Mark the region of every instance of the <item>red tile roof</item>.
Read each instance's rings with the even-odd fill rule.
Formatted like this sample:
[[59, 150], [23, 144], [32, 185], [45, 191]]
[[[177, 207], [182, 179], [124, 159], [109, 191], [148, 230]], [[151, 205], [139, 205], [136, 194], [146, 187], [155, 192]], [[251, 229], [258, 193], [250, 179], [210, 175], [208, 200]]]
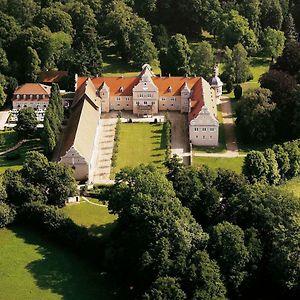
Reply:
[[62, 78], [68, 76], [68, 72], [66, 71], [44, 71], [46, 72], [41, 72], [39, 76], [39, 81], [45, 83], [55, 83], [59, 82]]
[[26, 83], [22, 85], [17, 87], [14, 93], [14, 95], [46, 95], [50, 96], [51, 91], [51, 87], [49, 86], [38, 83]]

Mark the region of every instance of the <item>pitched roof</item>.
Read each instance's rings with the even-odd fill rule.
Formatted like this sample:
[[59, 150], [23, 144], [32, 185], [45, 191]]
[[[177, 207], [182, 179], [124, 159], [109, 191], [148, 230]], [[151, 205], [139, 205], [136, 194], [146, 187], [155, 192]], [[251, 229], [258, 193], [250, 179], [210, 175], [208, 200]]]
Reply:
[[99, 107], [100, 102], [100, 98], [98, 97], [97, 96], [97, 92], [95, 87], [90, 78], [88, 78], [75, 92], [73, 103], [73, 105], [74, 107], [77, 103], [79, 101], [84, 97], [88, 98], [96, 107]]
[[45, 71], [40, 73], [39, 77], [39, 81], [45, 83], [55, 83], [60, 81], [63, 77], [67, 77], [68, 75], [68, 71], [57, 71], [53, 70], [51, 71]]
[[99, 116], [98, 110], [86, 99], [82, 99], [73, 109], [64, 135], [65, 138], [62, 145], [60, 153], [60, 157], [64, 156], [73, 145], [80, 155], [84, 157], [87, 162], [91, 161], [93, 150], [94, 145], [94, 141], [96, 134]]
[[[132, 91], [134, 87], [138, 84], [140, 80], [139, 76], [135, 77], [96, 77], [91, 79], [96, 89], [98, 89], [105, 83], [109, 87], [111, 96], [132, 96]], [[158, 88], [161, 96], [178, 96], [181, 94], [181, 90], [184, 86], [185, 82], [191, 90], [195, 86], [196, 82], [201, 81], [201, 77], [152, 77], [153, 82]], [[77, 89], [80, 89], [82, 85], [89, 77], [78, 77], [77, 85]], [[171, 89], [168, 88], [171, 87]]]
[[26, 94], [31, 95], [36, 95], [34, 94], [41, 95], [46, 95], [50, 96], [51, 91], [51, 87], [43, 84], [37, 83], [25, 83], [24, 85], [18, 86], [14, 92], [14, 95], [18, 95], [18, 94], [22, 95]]

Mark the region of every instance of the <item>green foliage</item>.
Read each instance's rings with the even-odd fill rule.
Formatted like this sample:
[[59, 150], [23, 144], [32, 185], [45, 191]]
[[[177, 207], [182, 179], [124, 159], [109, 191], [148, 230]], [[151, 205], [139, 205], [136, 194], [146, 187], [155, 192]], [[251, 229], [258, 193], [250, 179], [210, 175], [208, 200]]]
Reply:
[[267, 176], [269, 173], [269, 167], [268, 163], [266, 159], [262, 153], [258, 151], [250, 151], [245, 158], [243, 168], [243, 173], [248, 180], [252, 183], [259, 182], [257, 181], [267, 182]]
[[6, 97], [7, 97], [1, 84], [0, 86], [0, 107], [4, 107], [2, 106], [4, 105], [6, 101]]
[[227, 287], [231, 290], [237, 290], [244, 280], [247, 273], [245, 271], [245, 267], [249, 260], [249, 253], [245, 245], [245, 239], [243, 230], [238, 226], [232, 224], [228, 222], [223, 222], [213, 227], [210, 234], [210, 238], [209, 242], [210, 252], [212, 256], [218, 263], [223, 276]]
[[160, 277], [153, 283], [149, 291], [144, 295], [143, 299], [148, 300], [169, 300], [167, 299], [182, 300], [187, 299], [185, 294], [180, 287], [180, 286], [175, 278], [167, 277]]
[[169, 41], [167, 49], [161, 50], [160, 55], [160, 60], [162, 72], [164, 75], [169, 74], [176, 76], [182, 76], [190, 73], [189, 62], [190, 64], [191, 51], [185, 36], [181, 34], [176, 34], [171, 37]]
[[119, 116], [116, 124], [115, 133], [113, 149], [111, 165], [113, 168], [116, 167], [117, 159], [118, 150], [120, 138], [121, 122], [121, 120]]
[[234, 89], [234, 95], [236, 100], [239, 100], [242, 96], [243, 92], [242, 87], [241, 85], [237, 85]]
[[276, 104], [271, 101], [271, 93], [269, 90], [260, 88], [256, 90], [251, 90], [247, 91], [239, 101], [237, 105], [236, 112], [237, 118], [236, 123], [238, 127], [242, 132], [244, 137], [247, 137], [248, 141], [250, 140], [258, 142], [263, 142], [272, 141], [276, 135], [275, 124], [277, 113], [276, 108]]
[[24, 137], [28, 137], [33, 136], [36, 130], [36, 127], [38, 123], [37, 118], [35, 112], [32, 108], [26, 108], [21, 110], [20, 110], [18, 114], [18, 120], [15, 129], [19, 136]]
[[14, 221], [15, 215], [15, 211], [6, 204], [2, 202], [0, 202], [0, 228], [2, 228], [8, 225]]
[[262, 0], [261, 7], [261, 24], [262, 28], [265, 28], [270, 27], [275, 29], [280, 30], [282, 25], [283, 19], [282, 8], [279, 0]]
[[165, 136], [166, 144], [165, 159], [166, 161], [170, 159], [171, 155], [171, 123], [166, 116], [166, 119], [163, 125], [163, 135]]
[[61, 124], [64, 118], [63, 102], [60, 94], [60, 90], [58, 84], [53, 84], [51, 90], [50, 101], [45, 115], [44, 122], [44, 128], [42, 137], [42, 141], [48, 154], [52, 154], [54, 150], [60, 136], [60, 130]]
[[27, 47], [26, 53], [25, 58], [26, 56], [26, 61], [24, 62], [25, 72], [25, 80], [28, 82], [36, 82], [38, 78], [38, 75], [40, 71], [40, 67], [41, 61], [35, 49], [31, 48], [32, 47]]
[[280, 175], [278, 163], [277, 164], [275, 152], [271, 149], [266, 149], [264, 152], [264, 156], [266, 160], [268, 166], [267, 168], [268, 172], [266, 176], [267, 178], [267, 182], [271, 185], [275, 185], [279, 184], [281, 177]]
[[265, 55], [272, 58], [272, 61], [282, 55], [285, 43], [285, 39], [284, 32], [269, 27], [265, 29], [264, 34], [264, 51]]
[[245, 49], [242, 44], [236, 44], [232, 50], [227, 47], [225, 49], [225, 61], [224, 72], [222, 75], [224, 79], [225, 77], [225, 82], [228, 82], [228, 80], [232, 81], [234, 83], [241, 83], [246, 81], [251, 77], [250, 64], [249, 60], [247, 56], [248, 55], [246, 50]]
[[201, 76], [207, 79], [211, 77], [214, 63], [214, 54], [212, 46], [207, 42], [201, 42], [193, 47], [192, 52], [190, 64], [191, 66], [191, 73]]
[[4, 183], [8, 197], [7, 202], [17, 206], [21, 206], [25, 203], [37, 201], [43, 202], [49, 205], [64, 206], [65, 202], [69, 196], [71, 196], [75, 193], [76, 187], [76, 183], [71, 169], [63, 165], [49, 161], [43, 154], [34, 151], [28, 152], [24, 163], [24, 168], [20, 171], [7, 170], [4, 175]]

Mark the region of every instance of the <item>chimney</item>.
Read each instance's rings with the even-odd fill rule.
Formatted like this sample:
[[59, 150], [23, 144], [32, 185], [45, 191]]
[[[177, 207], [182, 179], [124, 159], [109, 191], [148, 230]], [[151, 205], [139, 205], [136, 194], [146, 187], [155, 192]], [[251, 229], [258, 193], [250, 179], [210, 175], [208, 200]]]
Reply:
[[168, 76], [170, 79], [171, 75], [170, 72]]

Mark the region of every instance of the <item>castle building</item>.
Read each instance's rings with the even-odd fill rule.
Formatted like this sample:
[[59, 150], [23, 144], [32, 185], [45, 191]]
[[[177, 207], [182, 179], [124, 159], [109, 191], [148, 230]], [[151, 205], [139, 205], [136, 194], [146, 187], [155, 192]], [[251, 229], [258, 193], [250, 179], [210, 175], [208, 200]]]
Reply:
[[139, 75], [135, 77], [96, 77], [92, 78], [75, 76], [75, 94], [71, 108], [71, 115], [64, 136], [60, 152], [60, 162], [73, 168], [76, 179], [82, 181], [87, 179], [92, 182], [98, 154], [99, 132], [101, 113], [107, 113], [113, 111], [129, 111], [138, 116], [151, 115], [169, 111], [176, 111], [187, 115], [189, 123], [189, 137], [192, 145], [213, 146], [218, 146], [219, 124], [217, 117], [217, 89], [211, 86], [207, 81], [200, 77], [162, 77], [154, 75], [150, 66], [146, 64]]

